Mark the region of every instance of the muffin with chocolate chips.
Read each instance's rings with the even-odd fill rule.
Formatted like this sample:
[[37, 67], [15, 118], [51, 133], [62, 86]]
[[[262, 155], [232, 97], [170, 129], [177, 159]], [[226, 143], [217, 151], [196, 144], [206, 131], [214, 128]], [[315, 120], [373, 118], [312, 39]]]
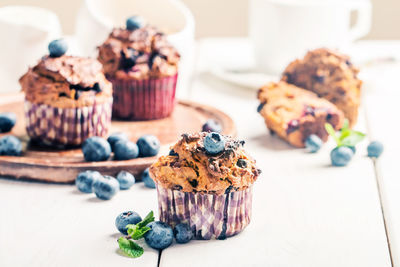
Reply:
[[114, 94], [113, 117], [121, 119], [134, 120], [147, 120], [164, 118], [170, 115], [175, 105], [175, 94], [178, 71], [178, 63], [180, 59], [180, 55], [174, 47], [168, 43], [166, 36], [154, 27], [147, 25], [137, 25], [131, 28], [130, 19], [127, 19], [127, 28], [114, 28], [107, 39], [99, 48], [98, 60], [103, 64], [106, 76], [113, 84]]
[[[27, 132], [31, 139], [37, 141], [42, 144], [58, 146], [79, 146], [90, 136], [107, 136], [108, 129], [111, 123], [112, 101], [112, 85], [105, 77], [102, 70], [102, 65], [94, 59], [64, 55], [66, 45], [58, 39], [50, 44], [50, 54], [43, 57], [36, 66], [29, 68], [28, 72], [20, 78], [20, 83], [25, 95], [26, 126]], [[62, 46], [57, 46], [61, 42]]]
[[211, 133], [202, 132], [195, 134], [184, 134], [180, 140], [172, 147], [169, 155], [160, 157], [150, 168], [150, 174], [157, 186], [160, 220], [173, 226], [180, 223], [188, 223], [197, 239], [222, 239], [236, 234], [243, 230], [250, 222], [252, 201], [252, 187], [261, 172], [256, 166], [254, 161], [243, 148], [244, 142], [235, 140], [230, 137], [211, 132]]
[[358, 115], [358, 110], [360, 103], [362, 81], [357, 76], [359, 71], [351, 62], [349, 57], [332, 50], [322, 48], [308, 52], [304, 58], [296, 60], [289, 64], [282, 75], [282, 80], [300, 87], [311, 91], [335, 104], [344, 114], [349, 121], [351, 127], [356, 123]]
[[272, 82], [262, 87], [258, 92], [258, 97], [260, 104], [257, 110], [264, 119], [266, 124], [270, 131], [275, 133], [280, 137], [295, 147], [305, 147], [305, 142], [308, 136], [315, 134], [324, 141], [327, 141], [328, 135], [324, 127], [325, 123], [331, 124], [335, 130], [339, 130], [342, 126], [344, 119], [343, 113], [336, 106], [325, 99], [319, 97], [312, 92], [281, 81], [277, 83]]

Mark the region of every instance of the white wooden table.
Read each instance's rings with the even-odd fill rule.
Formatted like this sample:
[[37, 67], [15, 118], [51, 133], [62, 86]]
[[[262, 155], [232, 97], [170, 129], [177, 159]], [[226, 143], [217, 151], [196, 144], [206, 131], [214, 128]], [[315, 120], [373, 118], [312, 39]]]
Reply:
[[[383, 64], [362, 69], [365, 82], [363, 107], [357, 128], [368, 133], [369, 138], [381, 140], [385, 145], [385, 152], [375, 165], [373, 161], [365, 156], [365, 150], [368, 140], [359, 145], [357, 154], [347, 168], [335, 168], [330, 166], [329, 153], [334, 143], [327, 143], [318, 154], [309, 154], [300, 149], [294, 149], [276, 137], [268, 134], [262, 118], [256, 113], [257, 102], [254, 91], [224, 82], [207, 73], [210, 68], [220, 63], [230, 66], [247, 60], [248, 54], [242, 48], [248, 45], [246, 40], [232, 39], [212, 39], [199, 42], [197, 70], [191, 91], [191, 99], [218, 107], [230, 115], [237, 124], [239, 138], [246, 140], [246, 148], [256, 159], [263, 173], [255, 185], [252, 223], [241, 234], [223, 241], [193, 241], [185, 245], [175, 244], [161, 253], [146, 246], [144, 255], [138, 259], [132, 259], [119, 255], [116, 240], [119, 236], [114, 226], [114, 219], [122, 211], [135, 210], [144, 216], [149, 210], [157, 211], [156, 192], [137, 183], [130, 191], [123, 191], [110, 201], [99, 201], [92, 195], [80, 194], [74, 186], [24, 182], [0, 178], [0, 266], [158, 266], [166, 267], [207, 266], [305, 266], [387, 267], [400, 265], [400, 191], [399, 158], [400, 144], [398, 140], [400, 111], [396, 100], [400, 98], [400, 89], [397, 81], [400, 73], [400, 63]], [[361, 59], [370, 57], [400, 54], [400, 42], [361, 42], [353, 51], [354, 57]]]

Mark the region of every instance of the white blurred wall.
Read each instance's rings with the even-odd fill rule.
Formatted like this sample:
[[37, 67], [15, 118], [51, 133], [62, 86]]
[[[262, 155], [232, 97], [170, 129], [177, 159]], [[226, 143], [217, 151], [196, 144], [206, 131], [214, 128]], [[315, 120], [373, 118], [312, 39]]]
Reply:
[[[247, 33], [247, 14], [248, 0], [183, 0], [193, 12], [196, 19], [197, 27], [197, 37], [218, 36], [245, 36]], [[400, 18], [399, 14], [400, 8], [400, 0], [372, 0], [373, 4], [373, 18], [372, 29], [370, 33], [367, 37], [369, 39], [400, 39]], [[35, 5], [51, 9], [57, 13], [61, 20], [64, 32], [67, 34], [73, 33], [75, 16], [82, 0], [70, 0], [66, 1], [54, 0], [0, 0], [0, 6], [11, 5]]]

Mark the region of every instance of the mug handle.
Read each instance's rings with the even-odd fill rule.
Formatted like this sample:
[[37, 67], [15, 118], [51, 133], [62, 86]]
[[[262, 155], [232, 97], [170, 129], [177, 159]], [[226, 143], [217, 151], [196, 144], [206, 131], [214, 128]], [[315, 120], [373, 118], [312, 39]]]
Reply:
[[371, 26], [372, 10], [372, 6], [370, 1], [369, 0], [366, 0], [362, 1], [358, 1], [354, 3], [355, 5], [350, 9], [357, 12], [357, 20], [354, 26], [350, 29], [350, 33], [349, 33], [351, 42], [352, 41], [354, 41], [364, 36], [369, 33]]

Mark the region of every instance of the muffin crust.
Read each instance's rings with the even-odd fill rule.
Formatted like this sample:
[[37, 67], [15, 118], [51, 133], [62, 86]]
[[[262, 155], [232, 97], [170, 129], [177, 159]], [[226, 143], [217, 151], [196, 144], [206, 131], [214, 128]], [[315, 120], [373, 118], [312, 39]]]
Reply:
[[29, 68], [28, 72], [21, 77], [19, 81], [24, 92], [26, 100], [36, 104], [45, 104], [53, 107], [70, 108], [89, 106], [99, 103], [110, 102], [112, 98], [112, 86], [103, 73], [101, 64], [95, 59], [77, 57], [64, 55], [65, 56], [57, 57], [44, 56], [34, 68]]
[[209, 155], [204, 148], [204, 138], [208, 133], [202, 132], [194, 134], [183, 134], [181, 139], [172, 147], [169, 155], [160, 157], [150, 168], [150, 175], [156, 183], [164, 188], [179, 190], [186, 192], [193, 192], [212, 193], [220, 195], [233, 190], [243, 190], [247, 188], [255, 182], [261, 172], [255, 165], [255, 160], [250, 157], [243, 149], [244, 141], [238, 141], [231, 138], [232, 137], [225, 136], [226, 143], [225, 148], [222, 152], [216, 155]]

